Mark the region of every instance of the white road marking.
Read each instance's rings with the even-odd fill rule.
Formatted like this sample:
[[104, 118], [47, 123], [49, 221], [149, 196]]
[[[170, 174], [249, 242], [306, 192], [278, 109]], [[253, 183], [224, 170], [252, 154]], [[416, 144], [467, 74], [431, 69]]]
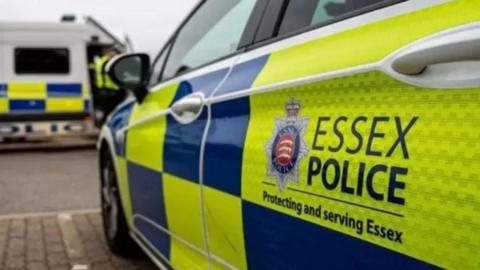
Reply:
[[82, 264], [76, 264], [72, 266], [71, 270], [87, 270], [89, 269], [88, 265]]
[[85, 251], [81, 239], [73, 221], [72, 215], [68, 213], [63, 213], [58, 215], [58, 221], [63, 238], [63, 241], [65, 245], [69, 259], [73, 259], [81, 257], [85, 255]]
[[2, 215], [0, 216], [0, 220], [17, 219], [33, 218], [40, 217], [50, 217], [57, 216], [60, 214], [64, 214], [64, 213], [73, 215], [92, 214], [96, 214], [100, 213], [100, 209], [84, 209], [80, 210], [63, 211], [45, 212], [38, 212], [32, 213], [18, 214]]

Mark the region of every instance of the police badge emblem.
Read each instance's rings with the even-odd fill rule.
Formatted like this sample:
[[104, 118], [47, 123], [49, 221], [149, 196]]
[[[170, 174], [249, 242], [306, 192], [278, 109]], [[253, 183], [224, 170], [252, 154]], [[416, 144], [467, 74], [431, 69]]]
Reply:
[[276, 118], [274, 135], [266, 145], [266, 151], [269, 161], [267, 171], [268, 177], [275, 177], [280, 191], [284, 190], [288, 182], [298, 183], [299, 167], [300, 161], [307, 155], [309, 151], [304, 140], [304, 133], [309, 121], [309, 118], [300, 118], [299, 114], [301, 107], [300, 103], [293, 98], [285, 105], [286, 118]]

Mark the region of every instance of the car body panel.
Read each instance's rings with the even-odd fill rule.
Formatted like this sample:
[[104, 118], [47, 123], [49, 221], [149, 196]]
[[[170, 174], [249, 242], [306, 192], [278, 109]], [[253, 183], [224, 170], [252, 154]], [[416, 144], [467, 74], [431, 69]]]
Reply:
[[[230, 62], [225, 73], [219, 67], [200, 72], [202, 76], [221, 77], [206, 92], [206, 105], [198, 121], [182, 126], [169, 113], [168, 106], [197, 89], [192, 78], [165, 87], [165, 95], [150, 94], [144, 106], [148, 113], [129, 122], [134, 127], [143, 116], [156, 112], [159, 117], [143, 132], [127, 129], [127, 147], [132, 153], [131, 162], [127, 151], [130, 192], [131, 196], [158, 196], [145, 204], [145, 211], [156, 209], [165, 213], [166, 222], [159, 218], [152, 220], [171, 236], [153, 243], [172, 267], [189, 267], [207, 268], [210, 259], [210, 267], [248, 269], [308, 269], [314, 266], [330, 269], [366, 268], [371, 269], [418, 269], [455, 268], [476, 269], [480, 266], [474, 253], [480, 243], [477, 218], [479, 202], [478, 167], [474, 159], [479, 152], [475, 127], [479, 125], [480, 88], [437, 88], [414, 85], [388, 72], [389, 59], [405, 47], [419, 40], [480, 21], [480, 2], [460, 1], [409, 1], [256, 48], [240, 55]], [[297, 134], [295, 161], [298, 171], [287, 178], [280, 177], [272, 161], [281, 131], [289, 120], [296, 125]], [[133, 195], [132, 182], [155, 178], [155, 185], [146, 184], [141, 194]], [[294, 118], [288, 120], [286, 107], [299, 105]], [[138, 165], [156, 173], [146, 176], [142, 172], [132, 175]], [[149, 105], [149, 99], [162, 100], [160, 106]], [[142, 234], [153, 241], [159, 237], [156, 229], [155, 236]]]
[[[223, 80], [235, 58], [226, 60], [214, 67], [205, 68], [183, 77], [155, 87], [141, 104], [135, 103], [129, 108], [130, 114], [123, 113], [123, 119], [128, 119], [128, 124], [116, 129], [113, 133], [115, 138], [123, 142], [125, 150], [122, 162], [122, 170], [127, 172], [125, 179], [119, 179], [124, 187], [128, 181], [128, 190], [121, 190], [123, 205], [130, 225], [147, 241], [175, 266], [190, 269], [204, 269], [208, 264], [201, 198], [200, 173], [200, 158], [202, 139], [208, 116], [207, 110], [203, 110], [199, 120], [189, 125], [179, 124], [169, 113], [169, 108], [173, 103], [186, 96], [195, 92], [201, 92], [205, 95], [210, 95]], [[114, 122], [118, 112], [112, 115], [110, 122]], [[186, 170], [181, 164], [189, 164]]]

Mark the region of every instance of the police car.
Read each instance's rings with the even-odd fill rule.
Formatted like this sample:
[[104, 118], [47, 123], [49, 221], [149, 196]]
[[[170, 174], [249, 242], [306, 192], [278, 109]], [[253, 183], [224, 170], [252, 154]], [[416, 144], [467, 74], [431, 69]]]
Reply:
[[480, 88], [480, 1], [412, 0], [326, 1], [304, 0], [207, 0], [200, 3], [182, 24], [151, 64], [146, 54], [120, 55], [108, 65], [109, 74], [120, 85], [131, 90], [135, 97], [119, 106], [104, 127], [99, 141], [102, 191], [102, 210], [108, 244], [115, 253], [124, 254], [133, 248], [132, 239], [163, 269], [435, 269], [480, 269], [480, 168], [479, 164]]

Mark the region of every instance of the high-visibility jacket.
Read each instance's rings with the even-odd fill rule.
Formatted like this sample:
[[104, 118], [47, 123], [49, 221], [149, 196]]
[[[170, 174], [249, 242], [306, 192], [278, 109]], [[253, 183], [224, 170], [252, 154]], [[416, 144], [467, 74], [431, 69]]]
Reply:
[[110, 60], [108, 56], [105, 55], [95, 60], [95, 66], [96, 81], [96, 85], [98, 89], [103, 89], [118, 90], [119, 88], [111, 79], [105, 70], [105, 66], [109, 60]]

